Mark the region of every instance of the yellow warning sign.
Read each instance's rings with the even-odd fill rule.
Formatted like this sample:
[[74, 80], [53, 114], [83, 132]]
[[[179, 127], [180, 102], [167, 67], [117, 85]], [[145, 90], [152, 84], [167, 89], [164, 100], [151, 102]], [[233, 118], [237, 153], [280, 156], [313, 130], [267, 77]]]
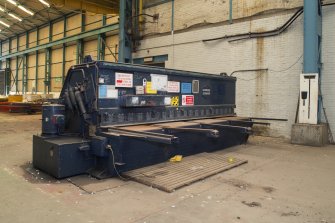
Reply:
[[179, 97], [177, 96], [175, 96], [171, 98], [171, 106], [179, 106]]
[[146, 82], [145, 91], [146, 89], [145, 93], [148, 94], [157, 94], [157, 90], [152, 89], [152, 82]]

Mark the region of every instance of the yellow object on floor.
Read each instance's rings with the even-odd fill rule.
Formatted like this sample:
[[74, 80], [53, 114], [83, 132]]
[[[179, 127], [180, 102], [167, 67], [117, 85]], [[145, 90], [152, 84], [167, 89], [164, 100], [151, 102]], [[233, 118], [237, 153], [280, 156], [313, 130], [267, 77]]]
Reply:
[[228, 160], [229, 163], [231, 163], [235, 162], [235, 159], [233, 157], [229, 157]]
[[170, 158], [170, 162], [180, 162], [182, 160], [183, 156], [181, 155], [175, 155], [174, 157]]

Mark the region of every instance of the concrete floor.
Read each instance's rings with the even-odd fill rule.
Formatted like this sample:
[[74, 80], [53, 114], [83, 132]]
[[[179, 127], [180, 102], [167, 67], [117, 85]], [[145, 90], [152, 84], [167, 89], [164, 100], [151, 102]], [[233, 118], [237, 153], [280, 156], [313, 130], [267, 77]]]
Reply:
[[[133, 182], [124, 183], [117, 187], [92, 194], [87, 193], [65, 180], [58, 181], [52, 178], [46, 179], [34, 176], [25, 170], [31, 166], [32, 140], [32, 135], [40, 131], [40, 115], [13, 115], [0, 113], [0, 222], [111, 222], [121, 223], [126, 222], [190, 222], [194, 223], [199, 222], [306, 222], [335, 222], [335, 146], [329, 146], [321, 148], [292, 145], [279, 139], [257, 137], [253, 137], [248, 144], [221, 151], [219, 153], [236, 152], [242, 158], [248, 159], [249, 163], [214, 176], [180, 189], [170, 194]], [[120, 180], [112, 179], [114, 183]]]

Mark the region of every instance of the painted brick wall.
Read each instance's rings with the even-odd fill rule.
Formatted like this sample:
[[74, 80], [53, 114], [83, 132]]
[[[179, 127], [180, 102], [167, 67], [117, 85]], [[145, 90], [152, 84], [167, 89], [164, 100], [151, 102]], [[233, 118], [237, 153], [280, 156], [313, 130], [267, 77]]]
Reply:
[[[293, 15], [294, 11], [275, 12], [270, 16], [261, 16], [240, 21], [230, 25], [221, 25], [210, 27], [202, 27], [172, 35], [148, 38], [141, 41], [141, 45], [134, 57], [141, 57], [168, 54], [169, 56], [166, 66], [170, 68], [215, 73], [227, 72], [229, 74], [236, 70], [265, 68], [269, 71], [257, 72], [240, 72], [233, 74], [238, 78], [237, 85], [237, 107], [236, 111], [239, 116], [279, 118], [288, 119], [288, 122], [272, 122], [270, 127], [259, 129], [265, 135], [290, 138], [291, 125], [294, 123], [296, 112], [299, 90], [299, 76], [302, 71], [303, 35], [303, 16], [299, 17], [290, 27], [287, 31], [278, 36], [258, 39], [248, 39], [230, 43], [225, 40], [221, 40], [203, 43], [203, 39], [213, 38], [228, 35], [253, 31], [271, 30], [282, 25]], [[334, 69], [334, 26], [335, 6], [327, 6], [324, 10], [324, 25], [323, 29], [324, 35], [323, 57], [324, 67], [323, 71], [325, 83], [323, 89], [328, 115], [335, 133], [335, 106], [334, 97], [335, 89], [331, 84], [335, 82]]]
[[322, 90], [324, 100], [324, 104], [333, 135], [335, 132], [335, 43], [334, 45], [335, 39], [335, 23], [334, 25], [335, 17], [335, 5], [327, 7], [323, 9], [323, 35], [322, 39], [323, 43], [322, 52], [322, 60], [323, 64], [322, 71]]

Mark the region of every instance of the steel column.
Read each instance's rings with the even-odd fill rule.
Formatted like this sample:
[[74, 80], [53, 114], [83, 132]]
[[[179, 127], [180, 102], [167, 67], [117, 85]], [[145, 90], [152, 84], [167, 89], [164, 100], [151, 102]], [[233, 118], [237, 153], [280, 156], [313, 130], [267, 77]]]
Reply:
[[233, 3], [233, 0], [229, 0], [229, 23], [232, 24], [233, 22], [233, 5], [232, 7]]
[[[64, 83], [66, 71], [66, 45], [64, 42], [62, 45], [62, 84]], [[67, 18], [65, 15], [63, 22], [64, 23], [63, 26], [63, 35], [64, 39], [66, 37], [67, 25]]]
[[[304, 48], [303, 69], [303, 73], [319, 73], [319, 87], [321, 90], [321, 47], [322, 25], [322, 15], [321, 2], [318, 0], [304, 0]], [[322, 121], [321, 120], [321, 95], [319, 95], [318, 106], [318, 122]]]
[[19, 62], [19, 58], [17, 55], [16, 60], [16, 66], [15, 81], [15, 90], [17, 94], [18, 91], [18, 76]]
[[[103, 33], [98, 35], [98, 45], [97, 60], [104, 60], [105, 58], [106, 39], [106, 37], [105, 33]], [[105, 26], [106, 24], [106, 16], [104, 15], [102, 19], [102, 26]]]
[[[26, 93], [28, 88], [28, 54], [24, 54], [23, 57], [22, 75], [22, 94]], [[29, 34], [30, 33], [26, 32], [26, 41], [25, 48], [28, 49], [29, 47]]]
[[[83, 38], [81, 38], [77, 40], [76, 58], [76, 64], [79, 64], [83, 63], [84, 51], [84, 43]], [[82, 12], [81, 17], [81, 32], [85, 32], [85, 25], [86, 17], [84, 12]]]
[[[38, 91], [38, 68], [39, 64], [38, 53], [39, 55], [38, 50], [36, 50], [35, 53], [36, 62], [35, 73], [35, 93], [39, 92]], [[37, 26], [36, 33], [36, 46], [40, 45], [39, 44], [39, 29]]]
[[38, 51], [35, 51], [35, 58], [36, 62], [35, 65], [36, 63], [35, 70], [35, 93], [37, 93], [38, 89], [38, 70], [39, 62], [38, 55]]
[[[0, 58], [2, 55], [2, 41], [0, 41]], [[0, 69], [2, 69], [2, 60], [0, 60]]]
[[132, 22], [131, 17], [132, 19], [132, 0], [122, 0], [124, 1], [120, 1], [120, 7], [119, 22], [120, 26], [119, 31], [119, 48], [118, 61], [121, 62], [126, 63], [130, 63], [132, 59], [132, 44], [131, 37], [128, 32], [128, 30], [131, 30], [131, 26]]
[[21, 90], [22, 94], [25, 94], [27, 86], [27, 56], [26, 54], [22, 56], [22, 88]]
[[9, 69], [9, 77], [7, 77], [6, 90], [6, 95], [8, 95], [11, 89], [11, 70], [10, 63], [11, 65], [11, 60], [9, 57], [7, 60], [6, 58], [6, 63], [5, 65], [6, 69]]
[[83, 48], [84, 42], [83, 44], [83, 39], [78, 39], [80, 40], [77, 40], [76, 56], [76, 64], [80, 64], [83, 62], [84, 46]]
[[44, 93], [49, 93], [51, 89], [51, 48], [47, 48], [45, 52], [45, 78], [44, 82], [45, 86], [44, 87]]

